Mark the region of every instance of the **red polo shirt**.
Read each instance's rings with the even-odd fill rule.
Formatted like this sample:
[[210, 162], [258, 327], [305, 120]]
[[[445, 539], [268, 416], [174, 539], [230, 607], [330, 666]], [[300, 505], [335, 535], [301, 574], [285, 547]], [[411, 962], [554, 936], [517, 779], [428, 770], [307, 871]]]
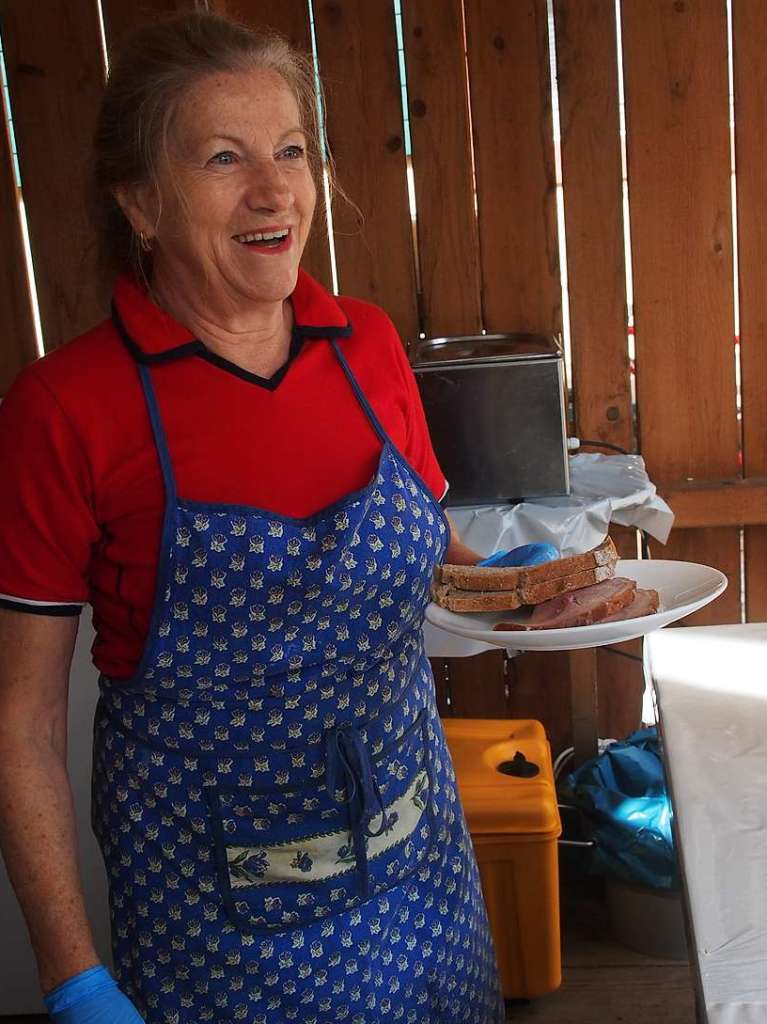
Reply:
[[114, 293], [116, 316], [24, 369], [0, 407], [0, 459], [3, 493], [0, 503], [0, 605], [43, 614], [78, 614], [84, 602], [92, 603], [96, 634], [94, 662], [105, 674], [125, 679], [134, 673], [145, 643], [153, 603], [165, 493], [137, 363], [150, 366], [180, 497], [193, 500], [241, 504], [302, 518], [365, 486], [376, 469], [381, 445], [329, 344], [335, 338], [387, 434], [439, 500], [448, 488], [433, 453], [415, 380], [393, 324], [379, 308], [357, 300], [332, 296], [302, 271], [292, 298], [295, 324], [289, 360], [270, 380], [260, 378], [207, 350], [204, 344], [156, 306], [133, 280], [120, 277]]

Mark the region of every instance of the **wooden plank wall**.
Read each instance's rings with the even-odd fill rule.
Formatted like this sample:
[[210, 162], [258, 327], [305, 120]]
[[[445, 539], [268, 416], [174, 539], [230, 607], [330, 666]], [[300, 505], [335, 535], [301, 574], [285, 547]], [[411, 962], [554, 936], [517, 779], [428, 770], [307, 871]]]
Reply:
[[22, 182], [45, 348], [52, 349], [102, 318], [106, 300], [95, 274], [95, 236], [83, 202], [72, 198], [84, 195], [91, 138], [105, 75], [96, 0], [53, 0], [45, 6], [45, 18], [36, 5], [1, 0], [0, 18]]
[[6, 325], [5, 343], [0, 348], [0, 393], [4, 394], [19, 370], [36, 356], [36, 340], [23, 249], [22, 229], [18, 213], [18, 194], [8, 126], [4, 125], [0, 135], [0, 234], [5, 254], [0, 271], [0, 323]]
[[[739, 248], [740, 336], [742, 351], [744, 439], [744, 471], [747, 476], [767, 476], [767, 295], [764, 282], [764, 258], [767, 251], [767, 223], [761, 211], [767, 186], [767, 162], [765, 158], [765, 140], [767, 136], [767, 108], [764, 101], [767, 88], [767, 56], [763, 45], [767, 30], [767, 8], [761, 0], [738, 0], [734, 8], [733, 33], [735, 84], [735, 107], [737, 120], [736, 147]], [[767, 526], [748, 526], [745, 531], [745, 576], [748, 619], [767, 621]]]
[[[679, 498], [682, 519], [666, 548], [653, 544], [653, 555], [702, 561], [722, 568], [732, 579], [728, 594], [691, 621], [740, 621], [742, 535], [747, 616], [767, 619], [767, 307], [762, 279], [767, 247], [764, 216], [767, 64], [761, 44], [767, 31], [763, 0], [733, 0], [739, 281], [733, 282], [726, 13], [724, 0], [621, 0], [635, 318], [637, 409], [632, 408], [628, 353], [615, 0], [553, 0], [576, 434], [630, 448], [637, 438], [653, 480]], [[500, 330], [561, 331], [563, 320], [549, 37], [545, 0], [402, 0], [403, 30], [417, 218], [411, 223], [393, 8], [390, 0], [312, 0], [318, 58], [327, 91], [328, 139], [343, 187], [359, 209], [338, 199], [333, 206], [334, 248], [340, 289], [386, 307], [409, 348], [423, 331], [428, 336]], [[308, 0], [47, 0], [44, 14], [26, 0], [0, 0], [0, 17], [45, 345], [52, 348], [101, 317], [108, 299], [95, 287], [93, 235], [78, 197], [85, 183], [89, 139], [105, 76], [98, 17], [101, 3], [108, 51], [115, 54], [127, 33], [161, 15], [205, 6], [236, 17], [253, 28], [275, 28], [306, 52], [312, 51]], [[471, 659], [434, 661], [441, 706], [444, 714], [538, 716], [546, 723], [555, 750], [570, 742], [568, 656], [529, 655], [508, 662], [499, 651]], [[2, 385], [36, 352], [15, 185], [6, 130], [0, 133], [0, 231], [8, 258], [0, 278], [0, 315], [6, 325], [0, 358]], [[638, 721], [642, 682], [636, 660], [602, 650], [599, 654], [601, 735], [623, 735]], [[321, 213], [305, 263], [327, 286], [331, 284], [327, 223]], [[733, 337], [736, 293], [741, 313], [742, 421], [737, 420]], [[635, 536], [619, 530], [616, 537], [629, 558], [634, 554]], [[739, 520], [723, 496], [738, 481]], [[636, 659], [639, 644], [622, 649]]]
[[[347, 185], [356, 208], [342, 198], [335, 205], [333, 212], [337, 271], [346, 293], [365, 297], [386, 309], [396, 324], [406, 345], [417, 339], [420, 329], [415, 260], [407, 186], [405, 145], [398, 68], [391, 56], [396, 53], [395, 27], [390, 0], [347, 0], [344, 4], [323, 0], [315, 5], [315, 23], [328, 111], [329, 142], [340, 181]], [[360, 132], [360, 121], [368, 127]]]
[[[637, 350], [637, 380], [641, 449], [653, 474], [660, 480], [735, 476], [739, 471], [734, 350], [734, 312], [728, 111], [727, 32], [725, 4], [712, 0], [696, 3], [659, 2], [649, 5], [640, 0], [624, 0], [624, 51], [628, 128], [628, 169], [631, 209]], [[737, 528], [687, 530], [672, 536], [664, 556], [720, 566], [734, 582], [740, 577], [740, 536]], [[687, 621], [705, 623], [737, 621], [740, 615], [740, 588], [734, 584], [723, 597]]]

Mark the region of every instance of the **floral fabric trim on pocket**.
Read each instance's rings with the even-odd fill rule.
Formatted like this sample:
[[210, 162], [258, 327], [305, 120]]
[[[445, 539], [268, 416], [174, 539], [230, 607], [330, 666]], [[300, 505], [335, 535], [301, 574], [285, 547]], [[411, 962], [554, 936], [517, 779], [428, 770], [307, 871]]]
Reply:
[[[234, 845], [225, 847], [230, 886], [233, 891], [259, 886], [286, 883], [322, 881], [342, 875], [355, 869], [356, 859], [351, 833], [345, 829], [328, 834], [311, 836], [294, 843], [286, 843], [270, 846], [250, 846]], [[369, 862], [408, 838], [417, 828], [426, 807], [429, 785], [427, 772], [424, 768], [416, 775], [407, 791], [370, 822], [369, 831], [375, 833], [381, 830], [381, 834], [371, 836], [367, 841], [367, 856]]]

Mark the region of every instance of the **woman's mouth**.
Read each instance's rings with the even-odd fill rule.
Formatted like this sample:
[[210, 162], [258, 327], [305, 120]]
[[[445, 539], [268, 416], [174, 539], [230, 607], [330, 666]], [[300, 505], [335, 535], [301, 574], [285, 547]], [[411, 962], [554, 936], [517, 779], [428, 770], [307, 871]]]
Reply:
[[292, 232], [290, 228], [272, 228], [259, 232], [245, 233], [232, 236], [235, 241], [254, 251], [265, 253], [274, 253], [283, 252], [290, 248], [292, 241]]

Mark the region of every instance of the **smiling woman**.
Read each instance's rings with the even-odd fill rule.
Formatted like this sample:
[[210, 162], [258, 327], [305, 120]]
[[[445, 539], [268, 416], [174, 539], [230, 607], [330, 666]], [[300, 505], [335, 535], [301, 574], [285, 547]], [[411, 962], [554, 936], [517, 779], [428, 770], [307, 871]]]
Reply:
[[[385, 1015], [422, 1024], [501, 1024], [503, 1008], [477, 870], [437, 709], [421, 631], [433, 574], [449, 548], [453, 562], [480, 557], [460, 545], [440, 504], [448, 487], [433, 452], [412, 371], [390, 319], [372, 304], [331, 295], [299, 267], [314, 213], [319, 152], [313, 79], [307, 65], [280, 38], [263, 38], [217, 15], [189, 15], [142, 31], [112, 68], [95, 137], [94, 185], [105, 267], [117, 274], [111, 318], [24, 370], [0, 409], [0, 457], [6, 489], [0, 509], [0, 841], [29, 926], [50, 1014], [60, 1024], [180, 1024], [347, 1019], [372, 1024]], [[94, 732], [93, 821], [109, 877], [116, 986], [96, 958], [79, 885], [65, 763], [66, 689], [77, 615], [86, 601], [93, 605], [101, 693]]]
[[117, 185], [115, 196], [135, 232], [152, 251], [150, 294], [158, 304], [205, 339], [209, 348], [252, 372], [269, 378], [287, 359], [293, 325], [290, 304], [284, 300], [295, 289], [301, 257], [310, 231], [317, 192], [306, 152], [307, 142], [296, 97], [280, 73], [267, 68], [256, 68], [235, 73], [208, 75], [189, 88], [174, 118], [155, 182]]

